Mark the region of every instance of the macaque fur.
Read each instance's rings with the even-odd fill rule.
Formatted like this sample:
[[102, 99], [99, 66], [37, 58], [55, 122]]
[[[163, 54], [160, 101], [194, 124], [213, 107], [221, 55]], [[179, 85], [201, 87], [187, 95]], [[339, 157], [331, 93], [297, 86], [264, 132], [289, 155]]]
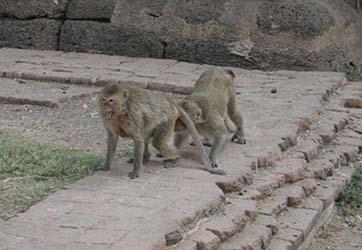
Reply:
[[[234, 80], [235, 76], [233, 71], [214, 68], [203, 73], [197, 81], [191, 94], [186, 97], [179, 105], [186, 111], [194, 122], [198, 132], [207, 139], [211, 141], [212, 147], [209, 157], [213, 168], [217, 167], [219, 159], [226, 145], [231, 129], [227, 122], [228, 118], [235, 124], [236, 130], [231, 140], [240, 144], [245, 144], [246, 142], [243, 126], [243, 119], [241, 113], [237, 108], [235, 88]], [[176, 147], [181, 146], [186, 140], [189, 134], [187, 130], [182, 130], [182, 121], [177, 121], [175, 143]]]
[[177, 151], [172, 142], [173, 134], [175, 123], [178, 118], [182, 120], [198, 145], [201, 156], [205, 165], [201, 169], [217, 174], [224, 174], [224, 171], [216, 171], [210, 167], [210, 164], [205, 151], [201, 145], [201, 142], [194, 125], [186, 113], [172, 101], [161, 95], [147, 90], [136, 87], [125, 87], [115, 84], [110, 84], [103, 89], [99, 97], [100, 110], [107, 133], [107, 154], [105, 164], [99, 167], [98, 170], [109, 170], [111, 166], [119, 137], [125, 137], [132, 138], [134, 142], [133, 170], [129, 174], [130, 179], [137, 178], [142, 167], [143, 162], [147, 162], [150, 158], [149, 144], [151, 143], [165, 158], [164, 163], [165, 168], [174, 166], [179, 158]]

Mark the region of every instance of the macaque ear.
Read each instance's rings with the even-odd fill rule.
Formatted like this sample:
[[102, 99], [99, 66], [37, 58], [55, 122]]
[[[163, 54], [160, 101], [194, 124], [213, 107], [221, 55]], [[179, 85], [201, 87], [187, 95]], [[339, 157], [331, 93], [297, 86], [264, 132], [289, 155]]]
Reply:
[[129, 90], [127, 89], [125, 89], [125, 91], [124, 89], [122, 93], [124, 98], [128, 98], [129, 94]]
[[235, 79], [235, 75], [233, 71], [228, 69], [225, 70], [225, 71], [232, 79], [233, 81]]

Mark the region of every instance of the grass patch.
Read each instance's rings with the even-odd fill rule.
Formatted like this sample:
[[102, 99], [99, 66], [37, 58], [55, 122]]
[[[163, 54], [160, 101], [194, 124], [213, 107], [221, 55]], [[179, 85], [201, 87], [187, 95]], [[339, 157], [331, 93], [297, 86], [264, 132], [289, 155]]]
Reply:
[[336, 71], [342, 72], [346, 74], [346, 77], [348, 81], [362, 81], [362, 68], [357, 66], [353, 64], [350, 64], [343, 66], [343, 68], [342, 68]]
[[340, 204], [348, 208], [361, 210], [362, 206], [362, 164], [359, 164], [356, 171], [352, 177], [352, 181], [348, 184], [347, 185], [342, 192], [339, 198]]
[[0, 218], [4, 219], [8, 219], [20, 212], [22, 212], [32, 205], [41, 200], [50, 193], [87, 175], [92, 174], [94, 170], [102, 161], [101, 157], [68, 149], [63, 147], [56, 147], [47, 145], [29, 144], [14, 140], [8, 135], [0, 131]]

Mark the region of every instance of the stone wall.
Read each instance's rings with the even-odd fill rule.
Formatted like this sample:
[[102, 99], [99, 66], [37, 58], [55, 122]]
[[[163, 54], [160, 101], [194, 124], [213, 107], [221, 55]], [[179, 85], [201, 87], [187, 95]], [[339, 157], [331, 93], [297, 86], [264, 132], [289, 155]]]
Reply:
[[52, 0], [0, 0], [0, 46], [100, 53], [142, 57], [171, 58], [190, 62], [238, 66], [253, 69], [335, 70], [338, 66], [352, 62], [357, 65], [362, 64], [362, 14], [357, 13], [353, 0], [182, 0], [62, 0], [58, 7]]

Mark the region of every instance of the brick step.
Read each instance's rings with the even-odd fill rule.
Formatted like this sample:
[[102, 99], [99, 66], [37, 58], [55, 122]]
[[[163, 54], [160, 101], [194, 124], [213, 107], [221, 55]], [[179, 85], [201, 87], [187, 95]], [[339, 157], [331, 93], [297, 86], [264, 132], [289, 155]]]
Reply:
[[219, 249], [224, 250], [241, 250], [266, 249], [269, 245], [272, 238], [272, 228], [262, 225], [256, 225], [247, 225], [241, 234], [236, 235], [226, 242], [221, 245]]
[[[325, 180], [305, 179], [289, 185], [276, 193], [273, 198], [269, 197], [258, 204], [258, 213], [255, 220], [248, 223], [239, 234], [233, 236], [229, 239], [221, 244], [218, 248], [198, 248], [201, 249], [212, 249], [233, 250], [237, 249], [248, 250], [260, 250], [264, 249], [275, 250], [281, 250], [286, 249], [290, 250], [297, 249], [307, 238], [314, 228], [322, 214], [337, 197], [345, 185], [351, 178], [355, 168], [349, 166], [345, 166], [332, 177], [329, 177]], [[266, 208], [274, 206], [274, 211], [265, 214]], [[293, 197], [294, 202], [290, 203], [290, 197]], [[295, 200], [294, 197], [299, 197]]]
[[[338, 132], [340, 132], [347, 126], [349, 117], [349, 113], [345, 113], [330, 111], [324, 111], [319, 117], [318, 121], [309, 127], [309, 132], [303, 135], [299, 139], [298, 144], [289, 150], [286, 154], [294, 158], [304, 158], [308, 162], [310, 162], [317, 157], [320, 151], [332, 141], [336, 137]], [[328, 107], [328, 104], [325, 106]]]
[[[361, 153], [359, 146], [355, 145], [349, 145], [344, 142], [340, 143], [338, 137], [337, 140], [321, 154], [315, 159], [309, 165], [310, 176], [319, 179], [325, 179], [329, 176], [334, 175], [334, 172], [339, 169], [341, 165], [347, 165], [356, 162], [358, 158], [358, 154]], [[361, 139], [359, 143], [362, 143]]]
[[247, 201], [247, 202], [236, 199], [229, 199], [225, 208], [225, 212], [221, 215], [210, 217], [199, 222], [196, 228], [187, 233], [183, 236], [183, 240], [174, 246], [172, 246], [172, 249], [188, 250], [189, 249], [216, 249], [219, 247], [220, 243], [241, 232], [246, 225], [251, 221], [255, 219], [257, 212], [256, 201]]
[[[248, 239], [250, 233], [244, 233], [247, 227], [239, 234], [231, 238], [221, 245], [220, 249], [296, 249], [307, 238], [313, 227], [317, 222], [320, 215], [337, 197], [346, 183], [351, 179], [354, 169], [348, 165], [354, 162], [358, 159], [358, 155], [353, 157], [350, 155], [358, 154], [358, 146], [348, 147], [332, 143], [326, 154], [322, 154], [320, 158], [326, 155], [329, 156], [334, 152], [334, 161], [349, 155], [348, 160], [333, 172], [336, 175], [328, 177], [324, 180], [314, 179], [312, 175], [311, 178], [305, 178], [287, 183], [280, 184], [280, 180], [276, 180], [275, 176], [270, 177], [274, 180], [274, 188], [271, 195], [271, 188], [266, 188], [267, 192], [262, 192], [252, 188], [254, 184], [261, 185], [256, 182], [242, 192], [241, 198], [245, 200], [257, 200], [257, 213], [256, 220], [250, 223], [250, 227], [254, 226], [258, 228], [257, 234]], [[265, 237], [265, 231], [270, 231], [274, 236], [271, 241], [268, 237]], [[311, 168], [312, 162], [306, 168]]]
[[350, 180], [354, 172], [355, 168], [350, 166], [344, 166], [335, 176], [329, 177], [325, 180], [318, 180], [318, 187], [314, 193], [308, 198], [295, 207], [289, 208], [274, 219], [273, 227], [278, 228], [274, 230], [278, 232], [274, 234], [269, 247], [265, 249], [272, 250], [282, 250], [286, 249], [291, 250], [298, 249], [303, 242], [307, 242], [308, 237], [313, 237], [312, 230], [315, 232], [319, 229], [314, 227], [320, 224], [319, 221], [327, 211], [330, 206], [338, 196], [344, 187]]

